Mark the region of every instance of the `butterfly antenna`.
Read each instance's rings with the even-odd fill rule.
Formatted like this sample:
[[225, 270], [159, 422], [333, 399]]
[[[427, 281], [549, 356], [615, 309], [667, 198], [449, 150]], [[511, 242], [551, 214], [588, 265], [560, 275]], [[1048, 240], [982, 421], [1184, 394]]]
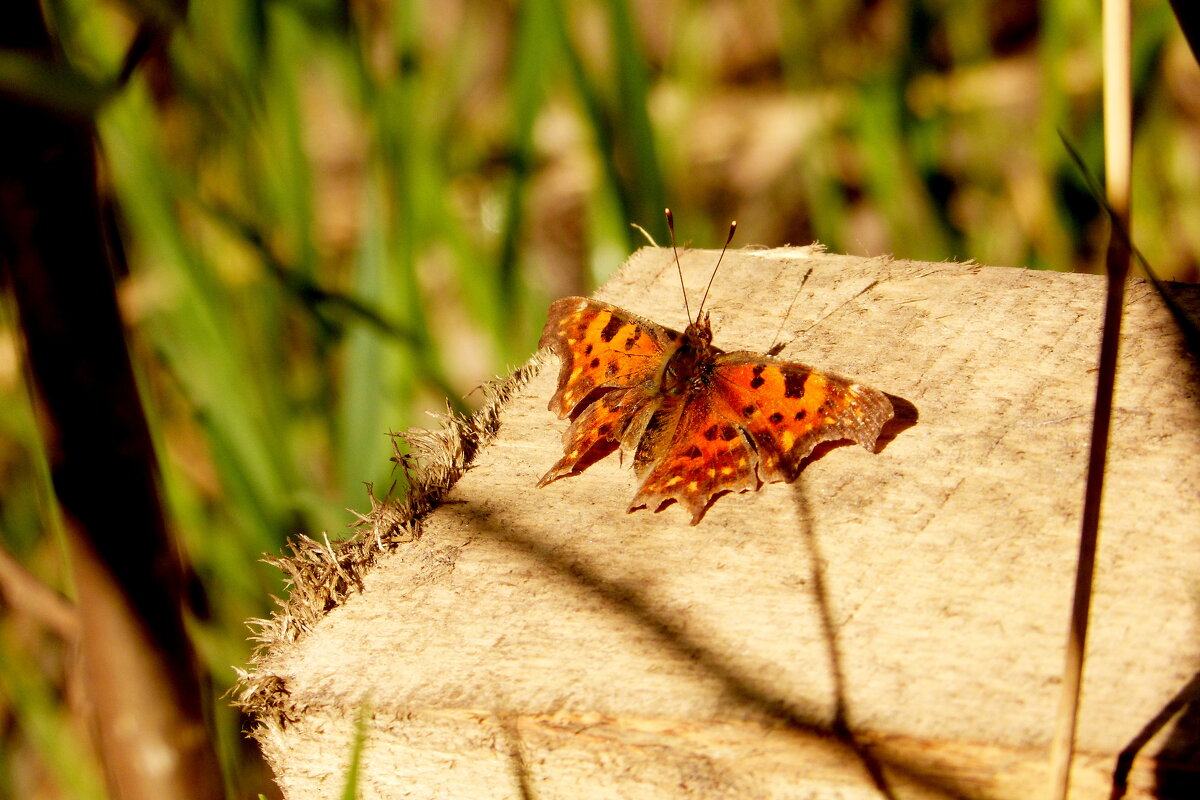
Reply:
[[700, 310], [698, 311], [697, 320], [699, 319], [699, 315], [702, 311], [714, 278], [720, 265], [724, 255], [735, 233], [737, 225], [736, 219], [731, 222], [726, 241], [723, 247], [717, 263], [712, 273], [701, 302]]
[[676, 263], [681, 285], [682, 292], [688, 319], [690, 324], [692, 321], [688, 300], [676, 245], [674, 226], [673, 215], [670, 209], [666, 208], [665, 213]]

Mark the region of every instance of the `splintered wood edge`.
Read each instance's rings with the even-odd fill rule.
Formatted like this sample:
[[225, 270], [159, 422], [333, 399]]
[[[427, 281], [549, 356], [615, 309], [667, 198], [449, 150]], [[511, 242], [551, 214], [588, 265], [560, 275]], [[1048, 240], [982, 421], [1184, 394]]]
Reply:
[[[470, 417], [451, 413], [438, 417], [445, 424], [439, 431], [414, 428], [392, 434], [395, 459], [405, 471], [409, 486], [404, 498], [377, 498], [369, 484], [367, 488], [371, 509], [359, 515], [358, 532], [349, 538], [332, 543], [326, 534], [320, 540], [301, 534], [286, 543], [291, 555], [268, 555], [264, 560], [283, 571], [289, 592], [286, 600], [275, 598], [279, 607], [269, 618], [247, 620], [257, 644], [246, 669], [234, 668], [238, 676], [232, 689], [233, 705], [261, 723], [265, 719], [285, 717], [286, 694], [274, 672], [261, 669], [279, 645], [297, 643], [324, 617], [362, 587], [362, 578], [380, 556], [418, 538], [424, 518], [435, 508], [500, 429], [501, 412], [511, 396], [526, 384], [549, 359], [549, 351], [540, 351], [507, 377], [481, 386], [485, 402]], [[397, 440], [407, 441], [409, 452], [401, 455]], [[260, 723], [250, 734], [255, 737], [263, 729]]]

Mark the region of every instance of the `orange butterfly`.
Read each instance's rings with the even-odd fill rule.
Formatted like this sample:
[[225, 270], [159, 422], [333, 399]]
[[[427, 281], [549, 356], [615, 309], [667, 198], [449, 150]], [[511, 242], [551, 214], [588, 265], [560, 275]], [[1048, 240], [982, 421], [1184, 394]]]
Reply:
[[[552, 303], [539, 347], [550, 347], [561, 360], [558, 388], [548, 407], [560, 417], [574, 419], [564, 434], [564, 456], [539, 480], [539, 487], [583, 470], [618, 447], [634, 453], [633, 466], [641, 485], [628, 510], [676, 500], [690, 511], [695, 526], [718, 493], [757, 489], [764, 481], [795, 481], [803, 460], [819, 442], [851, 439], [872, 452], [882, 427], [893, 417], [893, 406], [881, 392], [836, 375], [750, 351], [726, 352], [712, 345], [710, 316], [701, 309], [682, 334], [605, 302], [570, 296]], [[673, 219], [668, 208], [667, 217], [674, 247]], [[726, 249], [736, 229], [736, 221], [730, 228]]]

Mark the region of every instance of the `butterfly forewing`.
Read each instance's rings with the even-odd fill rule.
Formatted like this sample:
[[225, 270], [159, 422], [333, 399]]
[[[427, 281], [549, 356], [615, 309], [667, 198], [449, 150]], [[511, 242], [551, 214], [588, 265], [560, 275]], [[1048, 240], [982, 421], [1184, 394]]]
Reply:
[[882, 428], [893, 415], [892, 405], [882, 393], [839, 376], [814, 370], [805, 365], [768, 358], [746, 351], [719, 355], [713, 373], [712, 390], [752, 439], [759, 455], [759, 477], [765, 481], [793, 481], [799, 473], [801, 462], [821, 441], [850, 439], [872, 450]]
[[557, 390], [548, 407], [560, 417], [568, 416], [597, 389], [632, 387], [653, 379], [662, 363], [665, 351], [681, 338], [682, 334], [608, 304], [582, 297], [567, 297], [552, 303], [539, 347], [551, 347], [562, 363]]

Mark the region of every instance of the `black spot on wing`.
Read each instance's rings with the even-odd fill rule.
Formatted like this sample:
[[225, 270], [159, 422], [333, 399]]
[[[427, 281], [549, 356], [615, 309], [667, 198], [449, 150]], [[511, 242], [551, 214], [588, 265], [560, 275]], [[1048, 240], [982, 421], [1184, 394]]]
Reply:
[[751, 405], [747, 405], [742, 409], [743, 417], [749, 418], [753, 416], [758, 410], [755, 406]]
[[804, 396], [804, 388], [807, 376], [803, 374], [795, 373], [787, 373], [785, 376], [785, 397], [792, 399], [798, 399]]
[[597, 357], [592, 359], [590, 363], [590, 368], [594, 369], [598, 368], [601, 360]]
[[765, 368], [766, 364], [759, 364], [754, 367], [752, 371], [754, 376], [749, 385], [752, 389], [757, 389], [762, 386], [765, 382], [761, 375]]
[[729, 441], [735, 438], [737, 434], [736, 430], [730, 425], [726, 424], [721, 427], [720, 434], [721, 438], [726, 441]]
[[697, 446], [693, 445], [691, 448], [684, 453], [684, 457], [691, 459], [697, 459], [702, 457], [703, 453]]
[[772, 423], [778, 425], [783, 419], [783, 415], [778, 412], [774, 412], [769, 418]]
[[704, 431], [703, 435], [707, 440], [712, 441], [718, 437], [719, 433], [718, 426], [714, 424]]
[[798, 410], [794, 416], [794, 421], [802, 421], [806, 416], [806, 409]]
[[607, 343], [611, 342], [617, 333], [623, 326], [623, 323], [616, 315], [611, 315], [609, 321], [602, 330], [600, 334], [601, 339]]

